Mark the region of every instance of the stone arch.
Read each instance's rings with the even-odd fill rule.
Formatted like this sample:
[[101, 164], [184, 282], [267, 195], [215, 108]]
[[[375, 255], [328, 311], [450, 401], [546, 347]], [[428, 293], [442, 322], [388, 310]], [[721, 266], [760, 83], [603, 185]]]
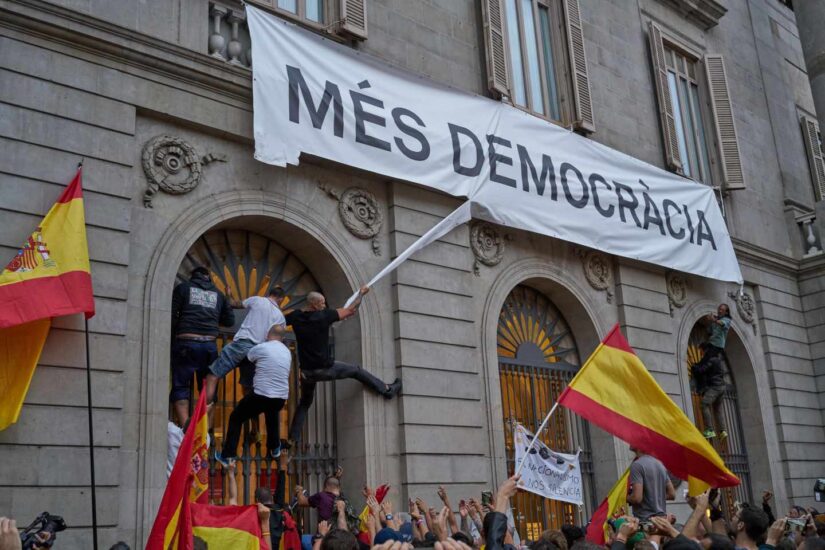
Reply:
[[[276, 228], [280, 240], [289, 241], [291, 247], [308, 247], [301, 260], [314, 271], [331, 304], [342, 303], [367, 276], [345, 240], [320, 219], [310, 216], [310, 208], [280, 195], [250, 191], [241, 191], [216, 195], [185, 210], [168, 226], [157, 242], [146, 272], [143, 290], [141, 327], [139, 333], [141, 371], [139, 377], [141, 396], [139, 416], [136, 499], [138, 540], [146, 540], [166, 482], [165, 474], [168, 362], [170, 343], [170, 301], [176, 273], [186, 252], [201, 235], [214, 228], [250, 224], [259, 231], [269, 234]], [[336, 336], [347, 343], [335, 349], [343, 358], [360, 361], [366, 368], [381, 365], [382, 325], [376, 300], [365, 300], [358, 317], [360, 323], [342, 327]], [[380, 463], [374, 458], [385, 445], [382, 430], [365, 430], [363, 443], [352, 438], [354, 445], [361, 445], [359, 455], [369, 457], [361, 462], [362, 473], [369, 480], [380, 476]], [[364, 397], [360, 415], [365, 425], [380, 425], [382, 421], [380, 397]], [[339, 456], [346, 456], [346, 450], [342, 448]], [[350, 404], [350, 409], [357, 409], [356, 402]]]
[[[594, 349], [615, 322], [615, 309], [592, 298], [592, 291], [561, 266], [540, 258], [526, 258], [512, 264], [501, 271], [493, 282], [487, 295], [482, 312], [482, 332], [481, 347], [484, 364], [483, 368], [490, 456], [490, 473], [494, 483], [500, 483], [507, 475], [504, 431], [503, 427], [496, 334], [500, 312], [510, 292], [518, 285], [527, 285], [543, 294], [552, 301], [555, 306], [565, 314], [565, 318], [584, 361], [589, 351]], [[620, 473], [617, 460], [620, 452], [618, 440], [591, 424], [590, 435], [595, 484], [594, 495], [606, 494]]]
[[731, 304], [732, 320], [726, 350], [730, 363], [731, 374], [736, 386], [738, 406], [748, 460], [753, 498], [758, 500], [763, 489], [772, 488], [778, 504], [785, 501], [785, 493], [778, 437], [776, 430], [772, 394], [763, 355], [759, 354], [761, 344], [751, 325], [746, 324], [739, 319], [731, 300], [713, 301], [704, 298], [685, 307], [677, 335], [677, 357], [684, 409], [689, 418], [695, 421], [695, 415], [691, 402], [691, 392], [688, 373], [686, 368], [688, 343], [691, 331], [701, 317], [715, 310], [720, 302]]

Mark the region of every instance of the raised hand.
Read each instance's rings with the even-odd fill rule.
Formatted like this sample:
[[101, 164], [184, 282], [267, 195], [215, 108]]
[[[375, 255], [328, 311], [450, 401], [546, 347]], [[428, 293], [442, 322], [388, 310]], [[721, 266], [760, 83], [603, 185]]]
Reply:
[[327, 535], [331, 528], [331, 526], [329, 522], [325, 520], [322, 520], [318, 525], [318, 529], [317, 527], [318, 532], [322, 537]]

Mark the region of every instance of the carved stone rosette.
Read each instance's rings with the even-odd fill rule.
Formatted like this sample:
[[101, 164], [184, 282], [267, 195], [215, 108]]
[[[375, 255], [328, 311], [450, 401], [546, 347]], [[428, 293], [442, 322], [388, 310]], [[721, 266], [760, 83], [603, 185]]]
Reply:
[[181, 138], [166, 135], [162, 135], [149, 140], [144, 146], [142, 154], [142, 165], [148, 184], [143, 200], [145, 207], [151, 208], [154, 195], [160, 190], [170, 194], [177, 195], [188, 193], [196, 187], [200, 182], [204, 166], [215, 161], [226, 162], [225, 157], [209, 155], [200, 158], [193, 146]]
[[480, 276], [480, 263], [489, 266], [494, 266], [502, 262], [504, 251], [506, 247], [505, 239], [497, 227], [487, 222], [475, 221], [470, 223], [470, 244], [474, 257], [473, 271], [476, 276]]
[[582, 262], [585, 277], [591, 287], [597, 290], [606, 292], [606, 299], [608, 303], [612, 303], [613, 295], [613, 281], [612, 264], [608, 256], [601, 252], [581, 248], [577, 248], [576, 251]]
[[687, 300], [687, 282], [684, 276], [680, 273], [671, 271], [666, 274], [666, 285], [671, 317], [674, 315], [675, 309], [684, 307]]
[[370, 192], [364, 189], [353, 187], [349, 188], [342, 193], [319, 182], [318, 187], [338, 201], [338, 210], [341, 221], [351, 234], [360, 239], [372, 239], [372, 248], [375, 255], [381, 255], [380, 244], [376, 238], [383, 224], [383, 215], [376, 197]]
[[755, 333], [756, 329], [755, 319], [756, 307], [753, 297], [749, 294], [744, 292], [740, 294], [738, 291], [731, 291], [727, 295], [734, 300], [739, 317], [745, 322], [752, 325]]

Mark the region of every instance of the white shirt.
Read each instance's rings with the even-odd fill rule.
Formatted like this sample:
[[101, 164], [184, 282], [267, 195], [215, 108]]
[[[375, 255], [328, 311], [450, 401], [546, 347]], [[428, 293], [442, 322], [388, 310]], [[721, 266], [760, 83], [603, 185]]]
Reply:
[[184, 434], [183, 430], [174, 423], [168, 420], [168, 441], [166, 474], [168, 479], [171, 474]]
[[249, 310], [241, 326], [234, 336], [232, 340], [247, 339], [257, 344], [265, 341], [268, 331], [271, 326], [276, 324], [285, 325], [286, 322], [284, 316], [278, 307], [273, 301], [266, 297], [256, 296], [252, 296], [243, 301], [243, 307]]
[[289, 391], [289, 380], [292, 356], [290, 350], [281, 341], [272, 340], [254, 346], [248, 353], [247, 358], [255, 364], [255, 372], [253, 380], [253, 390], [255, 394], [271, 398], [288, 399]]

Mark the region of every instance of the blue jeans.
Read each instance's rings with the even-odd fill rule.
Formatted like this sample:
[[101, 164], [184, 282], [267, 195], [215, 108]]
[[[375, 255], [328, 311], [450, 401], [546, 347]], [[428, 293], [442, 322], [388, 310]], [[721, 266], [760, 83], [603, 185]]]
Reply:
[[208, 367], [212, 374], [219, 378], [223, 378], [228, 373], [240, 364], [245, 359], [250, 349], [256, 344], [250, 340], [243, 339], [234, 340], [222, 348], [220, 356]]
[[209, 371], [209, 366], [217, 356], [217, 346], [215, 341], [203, 341], [176, 339], [172, 342], [171, 355], [172, 377], [172, 385], [170, 393], [170, 402], [185, 400], [190, 400], [191, 394], [191, 387], [193, 375], [197, 376], [197, 383], [200, 388], [206, 375]]

